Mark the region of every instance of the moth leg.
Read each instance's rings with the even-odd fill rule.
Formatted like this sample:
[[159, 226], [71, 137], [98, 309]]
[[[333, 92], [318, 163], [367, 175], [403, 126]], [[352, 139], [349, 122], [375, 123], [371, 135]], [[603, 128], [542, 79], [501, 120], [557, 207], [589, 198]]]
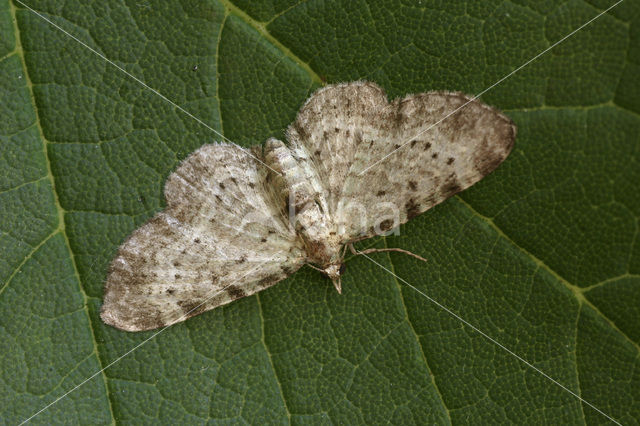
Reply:
[[425, 258], [406, 250], [398, 248], [381, 248], [383, 249], [372, 248], [361, 251], [358, 251], [354, 248], [353, 243], [349, 243], [348, 246], [352, 254], [356, 255], [360, 255], [372, 253], [383, 252], [398, 252], [406, 254], [418, 259], [424, 262], [428, 262]]
[[353, 243], [348, 243], [346, 246], [348, 247], [350, 251], [353, 255], [357, 255], [359, 254], [355, 249], [353, 245]]
[[346, 254], [347, 249], [350, 245], [352, 248], [352, 243], [348, 244], [345, 244], [342, 249], [342, 252], [340, 258], [343, 260]]

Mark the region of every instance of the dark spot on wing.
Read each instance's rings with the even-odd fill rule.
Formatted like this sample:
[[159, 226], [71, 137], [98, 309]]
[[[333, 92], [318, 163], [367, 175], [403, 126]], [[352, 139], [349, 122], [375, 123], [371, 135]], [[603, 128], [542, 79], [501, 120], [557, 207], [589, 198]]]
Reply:
[[314, 153], [315, 156], [319, 156], [321, 154], [321, 150], [319, 149], [317, 149]]
[[175, 289], [171, 288], [168, 288], [166, 291], [167, 294], [172, 295], [175, 293]]
[[431, 147], [432, 146], [430, 142], [426, 142], [424, 148], [425, 151], [429, 150]]
[[309, 201], [307, 200], [299, 200], [294, 206], [294, 214], [298, 215], [301, 211], [305, 208]]
[[449, 165], [454, 164], [452, 163], [456, 160], [452, 157], [449, 157], [447, 161], [447, 165]]
[[447, 179], [444, 184], [442, 188], [442, 195], [448, 198], [461, 191], [462, 189], [455, 173], [452, 173]]
[[414, 141], [413, 139], [410, 143], [410, 146], [413, 148], [419, 141], [414, 139]]
[[263, 237], [260, 241], [263, 243], [267, 241], [267, 238]]
[[240, 264], [246, 262], [246, 256], [244, 255], [242, 256], [238, 259], [236, 261], [237, 264]]
[[182, 265], [177, 261], [175, 261], [171, 264], [175, 267], [179, 267]]
[[386, 219], [380, 223], [380, 230], [384, 232], [388, 231], [389, 230], [393, 227], [394, 221], [391, 219]]
[[191, 300], [183, 300], [176, 303], [182, 308], [183, 312], [187, 317], [191, 317], [197, 315], [201, 313], [205, 310], [205, 305], [200, 302], [195, 301]]
[[250, 188], [254, 188], [255, 186], [256, 185], [252, 182], [249, 182], [248, 184]]
[[237, 181], [235, 177], [230, 177], [230, 180], [235, 184], [237, 184]]
[[236, 285], [230, 285], [226, 290], [226, 291], [230, 296], [232, 300], [236, 300], [247, 296], [247, 294], [245, 290], [240, 287]]
[[175, 274], [174, 277], [176, 280], [180, 279], [182, 276], [179, 274]]
[[261, 279], [258, 283], [258, 287], [264, 288], [264, 287], [268, 286], [278, 279], [276, 275], [272, 275]]
[[416, 191], [417, 189], [417, 183], [414, 181], [410, 180], [409, 182], [408, 180], [408, 186], [412, 191]]
[[383, 196], [387, 193], [383, 190], [379, 190], [381, 191], [378, 191], [376, 195], [379, 197]]
[[[288, 195], [285, 199], [285, 211], [288, 213], [290, 210], [290, 198]], [[271, 234], [271, 231], [270, 232]]]
[[135, 320], [131, 319], [130, 321], [135, 323], [137, 327], [141, 330], [148, 330], [160, 327], [166, 324], [162, 319], [159, 311], [155, 310], [155, 311], [145, 314], [140, 315], [142, 316], [136, 316]]
[[217, 194], [215, 196], [218, 202], [222, 202], [222, 198]]
[[335, 133], [339, 133], [340, 129], [337, 127], [334, 129]]
[[281, 271], [286, 275], [284, 276], [288, 276], [294, 273], [295, 271], [295, 269], [289, 266], [285, 265], [284, 265], [280, 267]]
[[[173, 209], [173, 214], [176, 219], [180, 222], [186, 223], [190, 221], [189, 211], [187, 209], [181, 208], [183, 209]], [[193, 209], [196, 210], [198, 209]]]
[[432, 156], [433, 159], [437, 159], [438, 157], [438, 153], [436, 152], [437, 153], [433, 153]]
[[309, 135], [304, 127], [300, 125], [301, 124], [297, 121], [295, 122], [294, 123], [294, 128], [297, 132], [302, 140], [308, 140], [309, 136]]
[[192, 241], [197, 244], [201, 242], [202, 241], [198, 238], [196, 238]]
[[225, 187], [224, 183], [220, 182], [219, 185], [220, 188], [224, 190], [225, 188]]
[[420, 213], [420, 209], [419, 205], [414, 198], [410, 198], [405, 205], [406, 212], [407, 214], [407, 218], [410, 219], [414, 217]]

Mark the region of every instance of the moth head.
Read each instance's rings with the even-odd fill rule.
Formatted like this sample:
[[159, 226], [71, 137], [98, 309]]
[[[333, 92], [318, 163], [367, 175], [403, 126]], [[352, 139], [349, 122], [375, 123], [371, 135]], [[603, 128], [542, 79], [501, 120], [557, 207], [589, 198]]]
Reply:
[[334, 286], [340, 295], [341, 293], [341, 275], [345, 273], [346, 265], [340, 261], [339, 263], [333, 263], [326, 267], [323, 271], [332, 281]]

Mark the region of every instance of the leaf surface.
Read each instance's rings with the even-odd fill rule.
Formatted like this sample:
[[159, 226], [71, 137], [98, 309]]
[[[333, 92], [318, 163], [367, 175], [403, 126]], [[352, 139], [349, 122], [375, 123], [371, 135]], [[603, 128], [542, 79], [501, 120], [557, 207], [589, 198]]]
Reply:
[[[107, 266], [124, 237], [163, 207], [162, 187], [168, 174], [195, 148], [221, 139], [208, 126], [243, 146], [259, 144], [271, 136], [280, 137], [308, 95], [324, 83], [368, 78], [383, 86], [391, 98], [429, 90], [456, 90], [474, 94], [485, 90], [614, 3], [605, 0], [435, 2], [217, 1], [28, 1], [29, 11], [21, 1], [0, 0], [0, 413], [4, 423], [20, 423], [80, 384], [84, 384], [33, 418], [33, 423], [437, 423], [606, 423], [611, 421], [575, 394], [620, 423], [637, 424], [640, 417], [640, 193], [640, 8], [638, 2], [625, 1], [485, 93], [482, 100], [506, 112], [519, 125], [516, 145], [509, 159], [495, 172], [474, 187], [407, 223], [397, 235], [362, 242], [362, 246], [401, 247], [429, 259], [427, 264], [397, 253], [372, 255], [378, 266], [363, 256], [349, 259], [341, 297], [317, 271], [305, 268], [273, 288], [172, 327], [147, 341], [155, 332], [131, 334], [103, 325], [98, 316]], [[514, 353], [561, 384], [565, 390], [513, 355]]]

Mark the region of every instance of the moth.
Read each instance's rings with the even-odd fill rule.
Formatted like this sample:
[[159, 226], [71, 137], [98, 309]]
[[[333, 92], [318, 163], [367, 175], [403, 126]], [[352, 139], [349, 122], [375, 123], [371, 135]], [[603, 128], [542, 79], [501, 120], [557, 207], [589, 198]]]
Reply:
[[510, 153], [516, 136], [516, 126], [508, 117], [472, 97], [456, 92], [431, 92], [411, 95], [389, 102], [383, 89], [371, 82], [359, 81], [325, 86], [307, 100], [286, 132], [287, 144], [271, 137], [264, 145], [247, 149], [227, 143], [204, 145], [185, 159], [165, 183], [166, 208], [128, 236], [110, 265], [101, 312], [103, 322], [124, 330], [137, 331], [167, 326], [270, 287], [307, 264], [323, 272], [340, 292], [345, 252], [354, 242], [386, 233], [482, 179], [500, 165]]

